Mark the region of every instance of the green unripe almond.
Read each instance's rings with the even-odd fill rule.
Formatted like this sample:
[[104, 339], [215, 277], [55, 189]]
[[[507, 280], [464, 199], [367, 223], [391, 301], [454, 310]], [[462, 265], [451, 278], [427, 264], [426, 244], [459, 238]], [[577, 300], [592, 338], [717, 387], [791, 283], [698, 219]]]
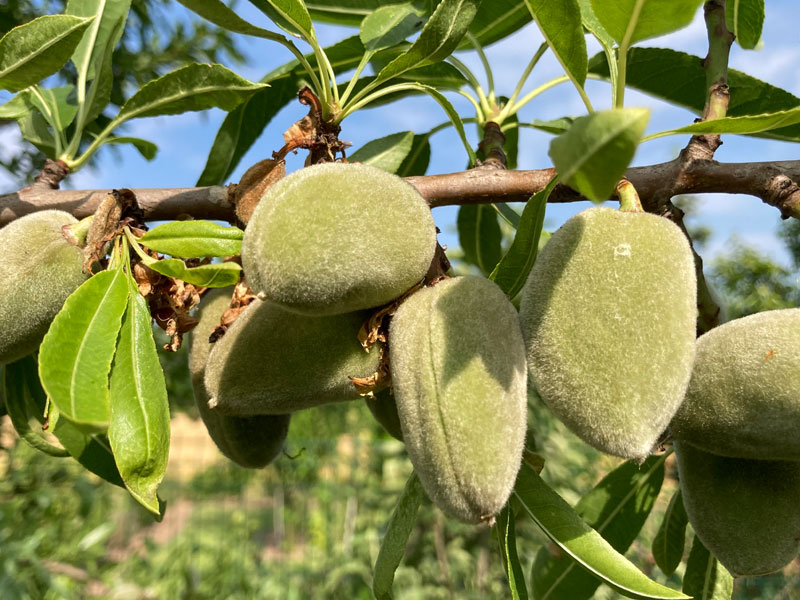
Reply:
[[505, 504], [512, 490], [521, 461], [526, 429], [527, 383], [524, 346], [515, 309], [497, 286], [487, 279], [469, 276], [449, 279], [415, 293], [401, 305], [392, 319], [389, 335], [391, 371], [398, 414], [409, 457], [429, 497], [447, 514], [468, 523], [476, 523], [496, 515]]
[[249, 468], [261, 468], [272, 462], [282, 450], [289, 429], [290, 415], [261, 415], [246, 417], [226, 416], [208, 407], [208, 394], [203, 381], [207, 361], [212, 345], [208, 340], [230, 302], [230, 292], [221, 289], [210, 292], [203, 300], [199, 316], [199, 323], [192, 332], [189, 365], [196, 404], [202, 419], [212, 439], [224, 455], [241, 466]]
[[13, 362], [33, 352], [37, 349], [55, 316], [61, 309], [67, 297], [85, 281], [89, 275], [82, 271], [83, 252], [67, 240], [62, 233], [62, 226], [75, 224], [77, 220], [65, 211], [47, 210], [26, 215], [0, 229], [0, 247], [2, 254], [0, 263], [0, 364]]
[[313, 317], [291, 312], [273, 302], [256, 300], [243, 311], [221, 339], [214, 344], [208, 360], [204, 382], [210, 398], [209, 404], [221, 413], [242, 416], [258, 414], [283, 414], [327, 403], [359, 399], [359, 395], [349, 377], [368, 377], [378, 369], [380, 358], [379, 348], [375, 347], [368, 353], [363, 350], [357, 338], [358, 331], [369, 314], [362, 312], [323, 317]]
[[800, 549], [800, 461], [769, 461], [742, 459], [718, 456], [698, 449], [687, 443], [678, 441], [675, 445], [683, 500], [690, 522], [701, 541], [734, 576], [759, 576], [779, 570], [796, 558]]
[[686, 397], [670, 426], [672, 436], [686, 441], [709, 452], [732, 457], [775, 460], [800, 460], [800, 308], [762, 312], [731, 321], [713, 329], [697, 339], [695, 364]]
[[520, 315], [531, 379], [541, 398], [566, 425], [587, 443], [610, 454], [641, 461], [648, 455], [680, 405], [691, 375], [696, 331], [696, 281], [693, 257], [687, 241], [677, 226], [660, 216], [639, 212], [625, 212], [599, 207], [586, 210], [569, 219], [550, 239], [540, 253], [522, 293]]
[[383, 428], [387, 433], [399, 441], [403, 441], [403, 436], [395, 399], [387, 387], [371, 396], [365, 397], [365, 401], [370, 411], [375, 419]]
[[436, 243], [436, 230], [428, 205], [416, 190], [400, 178], [377, 168], [361, 164], [328, 163], [305, 168], [295, 172], [270, 187], [256, 208], [245, 231], [242, 253], [243, 267], [252, 289], [294, 311], [316, 315], [340, 314], [387, 304], [404, 293], [425, 276], [432, 260]]

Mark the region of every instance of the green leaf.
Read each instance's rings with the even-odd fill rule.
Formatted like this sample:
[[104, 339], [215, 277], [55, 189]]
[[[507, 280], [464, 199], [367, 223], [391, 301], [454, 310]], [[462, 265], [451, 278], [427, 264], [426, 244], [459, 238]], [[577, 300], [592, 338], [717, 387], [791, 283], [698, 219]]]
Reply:
[[545, 121], [535, 119], [532, 123], [532, 127], [550, 133], [557, 135], [564, 133], [572, 126], [576, 119], [575, 117], [563, 117], [561, 118]]
[[422, 27], [424, 20], [411, 4], [398, 4], [382, 7], [365, 17], [361, 23], [360, 32], [360, 39], [368, 51], [375, 52], [391, 47], [401, 42]]
[[429, 164], [431, 152], [430, 139], [430, 134], [416, 134], [413, 138], [411, 148], [396, 172], [399, 177], [420, 176], [425, 174]]
[[107, 426], [109, 417], [108, 378], [122, 316], [127, 306], [128, 288], [125, 275], [121, 270], [97, 272], [68, 297], [62, 309], [56, 316], [41, 344], [39, 358], [39, 375], [48, 396], [64, 416], [77, 423], [102, 428]]
[[522, 290], [537, 256], [543, 226], [547, 200], [558, 181], [557, 177], [553, 177], [545, 188], [533, 195], [526, 204], [518, 224], [516, 234], [509, 249], [494, 269], [489, 277], [512, 299]]
[[733, 592], [733, 577], [710, 553], [695, 535], [683, 580], [683, 591], [697, 600], [731, 600]]
[[30, 22], [12, 29], [0, 39], [0, 89], [18, 91], [36, 83], [60, 70], [67, 61], [69, 56], [80, 41], [85, 30], [93, 22], [92, 18], [83, 18], [66, 15], [50, 15], [37, 18]]
[[[87, 33], [82, 39], [72, 54], [72, 60], [79, 75], [83, 73], [86, 81], [96, 78], [98, 73], [102, 73], [104, 64], [110, 64], [111, 52], [121, 36], [130, 6], [130, 0], [68, 0], [65, 13], [79, 17], [95, 17]], [[123, 27], [119, 27], [121, 20]]]
[[461, 118], [453, 106], [444, 95], [434, 88], [427, 85], [416, 83], [409, 83], [434, 98], [446, 112], [456, 130], [468, 155], [470, 165], [474, 165], [476, 161], [476, 157], [474, 151], [468, 141], [466, 135]]
[[588, 59], [580, 10], [577, 0], [524, 0], [527, 6], [536, 21], [538, 26], [549, 46], [567, 74], [579, 87], [583, 87], [586, 79]]
[[37, 93], [31, 92], [29, 98], [31, 104], [37, 108], [42, 115], [49, 115], [48, 122], [52, 123], [58, 131], [64, 131], [70, 124], [73, 120], [77, 112], [78, 108], [74, 94], [74, 86], [69, 85], [67, 86], [52, 88], [36, 88]]
[[32, 447], [49, 455], [57, 457], [69, 456], [68, 452], [61, 448], [50, 443], [41, 433], [30, 428], [28, 405], [35, 405], [27, 382], [26, 371], [31, 368], [35, 374], [35, 359], [31, 355], [13, 363], [7, 364], [0, 373], [0, 385], [6, 408], [12, 424], [18, 435]]
[[515, 229], [518, 229], [521, 219], [521, 215], [515, 210], [505, 203], [493, 203], [492, 205], [503, 220]]
[[584, 28], [593, 34], [605, 48], [610, 49], [615, 45], [615, 41], [602, 25], [598, 19], [592, 7], [592, 0], [578, 0], [581, 14], [581, 18]]
[[497, 213], [491, 206], [484, 204], [465, 204], [458, 209], [457, 224], [460, 245], [464, 254], [464, 261], [476, 265], [486, 275], [492, 272], [502, 256], [502, 233], [497, 218]]
[[[594, 13], [607, 32], [621, 45], [628, 35], [628, 47], [639, 41], [656, 37], [684, 28], [690, 24], [702, 0], [591, 0]], [[637, 15], [637, 5], [640, 10]]]
[[[508, 36], [528, 24], [531, 20], [531, 15], [524, 3], [517, 0], [485, 0], [481, 4], [468, 29], [481, 45], [487, 46]], [[472, 49], [471, 43], [467, 40], [462, 40], [459, 49]]]
[[680, 489], [678, 489], [673, 495], [663, 517], [661, 524], [652, 544], [652, 553], [655, 561], [664, 574], [668, 576], [675, 572], [683, 557], [688, 519], [684, 506]]
[[42, 152], [50, 158], [55, 158], [55, 137], [44, 117], [37, 111], [33, 111], [17, 120], [22, 137], [36, 146]]
[[137, 242], [157, 252], [183, 258], [202, 257], [223, 257], [236, 255], [241, 253], [241, 241], [244, 233], [241, 229], [231, 226], [224, 226], [208, 221], [198, 220], [174, 221], [160, 225], [145, 233]]
[[458, 44], [467, 31], [470, 24], [477, 11], [480, 0], [442, 0], [416, 40], [407, 51], [380, 70], [375, 81], [380, 83], [396, 77], [412, 69], [444, 60], [455, 50]]
[[232, 32], [274, 40], [280, 35], [256, 26], [244, 20], [235, 12], [225, 4], [219, 0], [179, 0], [180, 3], [208, 21], [222, 28]]
[[414, 133], [409, 131], [392, 134], [370, 141], [348, 157], [349, 162], [362, 162], [395, 174], [412, 148]]
[[182, 260], [174, 258], [159, 260], [149, 264], [148, 267], [161, 274], [178, 279], [194, 285], [212, 288], [226, 287], [234, 285], [239, 281], [242, 266], [232, 262], [214, 263], [191, 268], [187, 267]]
[[103, 141], [104, 145], [113, 144], [111, 145], [126, 144], [132, 144], [146, 160], [150, 161], [154, 159], [158, 151], [158, 147], [150, 141], [135, 137], [125, 136], [120, 136], [118, 137], [110, 137]]
[[387, 528], [382, 541], [380, 550], [374, 567], [373, 584], [373, 591], [377, 600], [388, 600], [392, 598], [391, 590], [395, 572], [404, 554], [407, 542], [416, 520], [416, 514], [424, 496], [424, 491], [416, 473], [412, 472], [387, 524]]
[[110, 398], [111, 414], [108, 430], [108, 435], [118, 468], [126, 487], [138, 502], [155, 514], [160, 514], [156, 490], [166, 471], [169, 448], [169, 409], [164, 377], [157, 354], [152, 331], [151, 318], [147, 303], [130, 280], [132, 288], [128, 297], [128, 306], [120, 330], [119, 341], [110, 375]]
[[[622, 554], [628, 549], [640, 532], [658, 496], [663, 483], [665, 455], [651, 456], [640, 466], [631, 461], [626, 462], [604, 477], [575, 507], [577, 514], [609, 543], [614, 550]], [[589, 572], [580, 568], [572, 558], [566, 555], [552, 556], [546, 546], [537, 553], [531, 576], [537, 598], [547, 598], [553, 600], [586, 600], [592, 597], [601, 582]]]
[[523, 508], [542, 529], [546, 535], [581, 566], [623, 595], [638, 599], [689, 599], [685, 595], [656, 583], [649, 579], [587, 524], [579, 516], [570, 506], [543, 481], [531, 466], [523, 462], [515, 487], [514, 494], [521, 503]]
[[120, 122], [135, 118], [182, 113], [188, 111], [196, 111], [216, 107], [228, 111], [233, 109], [258, 91], [265, 88], [268, 84], [252, 83], [220, 65], [191, 64], [149, 82], [124, 103], [115, 121]]
[[727, 0], [725, 12], [727, 28], [734, 34], [739, 45], [745, 49], [755, 49], [760, 41], [765, 13], [764, 0]]
[[800, 107], [789, 110], [764, 114], [735, 117], [725, 117], [707, 121], [703, 121], [675, 129], [655, 133], [647, 137], [651, 139], [666, 136], [686, 133], [693, 134], [701, 134], [712, 133], [721, 134], [725, 133], [740, 134], [753, 134], [788, 127], [800, 123]]
[[528, 600], [528, 594], [521, 563], [517, 552], [515, 532], [515, 524], [514, 513], [507, 504], [501, 511], [498, 517], [495, 529], [500, 547], [500, 551], [509, 585], [510, 592], [513, 600]]
[[[660, 98], [675, 105], [687, 108], [698, 114], [702, 113], [705, 101], [705, 74], [700, 57], [668, 49], [654, 48], [634, 48], [629, 52], [626, 82], [628, 86]], [[800, 99], [790, 93], [731, 68], [728, 72], [728, 82], [730, 89], [730, 100], [727, 113], [729, 117], [775, 112], [793, 109], [800, 105]], [[800, 140], [800, 124], [755, 134], [756, 136], [795, 142]], [[601, 53], [593, 57], [590, 62], [590, 71], [598, 75], [608, 77], [608, 67], [605, 56]]]
[[315, 33], [311, 18], [305, 5], [302, 0], [250, 0], [255, 6], [265, 14], [279, 27], [291, 35], [305, 39], [306, 41], [315, 40]]
[[[244, 155], [258, 138], [271, 120], [287, 103], [296, 101], [298, 91], [305, 82], [305, 72], [295, 59], [283, 65], [264, 78], [272, 87], [256, 93], [229, 114], [224, 120], [218, 132], [209, 154], [204, 170], [197, 182], [197, 186], [220, 185], [231, 175]], [[358, 36], [352, 36], [324, 50], [335, 71], [346, 71], [356, 67], [364, 51]], [[313, 68], [317, 60], [311, 55], [305, 56]]]
[[19, 119], [24, 117], [30, 113], [32, 109], [32, 104], [29, 97], [29, 91], [26, 90], [15, 95], [11, 100], [0, 106], [0, 119]]
[[631, 161], [649, 118], [649, 110], [638, 108], [625, 108], [601, 111], [576, 119], [569, 130], [551, 141], [549, 154], [562, 180], [591, 200], [603, 201], [608, 199]]

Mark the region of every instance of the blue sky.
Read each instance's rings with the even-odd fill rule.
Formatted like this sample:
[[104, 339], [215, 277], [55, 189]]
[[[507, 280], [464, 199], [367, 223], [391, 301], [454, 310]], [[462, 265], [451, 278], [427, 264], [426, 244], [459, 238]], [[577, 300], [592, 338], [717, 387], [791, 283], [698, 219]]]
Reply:
[[[160, 150], [155, 162], [144, 161], [134, 150], [123, 149], [118, 160], [104, 152], [98, 168], [72, 174], [67, 185], [76, 189], [135, 187], [191, 187], [201, 172], [218, 127], [225, 115], [220, 110], [176, 116], [141, 119], [131, 122], [126, 133], [154, 141]], [[750, 196], [702, 195], [694, 222], [712, 227], [715, 233], [702, 255], [709, 258], [725, 250], [732, 234], [779, 260], [787, 259], [774, 234], [780, 220], [777, 210]], [[746, 51], [734, 45], [730, 65], [800, 96], [800, 55], [795, 3], [790, 0], [769, 0], [761, 51]], [[447, 119], [439, 106], [429, 98], [415, 98], [384, 107], [364, 110], [344, 120], [341, 138], [353, 142], [353, 149], [374, 138], [400, 131], [424, 132]], [[511, 93], [523, 68], [543, 40], [535, 25], [530, 25], [510, 38], [487, 48], [498, 96]], [[727, 135], [715, 158], [723, 162], [796, 159], [798, 150], [795, 144]], [[575, 90], [565, 83], [542, 94], [520, 112], [521, 121], [583, 115], [585, 110]], [[246, 168], [282, 146], [282, 132], [306, 113], [299, 103], [283, 108], [235, 171], [230, 181], [237, 181]], [[292, 57], [281, 47], [268, 41], [241, 37], [238, 45], [252, 58], [247, 67], [234, 67], [241, 75], [255, 80]], [[645, 95], [628, 90], [625, 105], [652, 108], [649, 132], [690, 123], [695, 116], [684, 109], [670, 107]], [[434, 136], [430, 174], [463, 170], [467, 156], [451, 128]], [[705, 28], [700, 9], [689, 28], [642, 44], [678, 49], [702, 56], [707, 52]], [[547, 153], [550, 135], [522, 128], [520, 139], [519, 168], [531, 169], [551, 166]], [[636, 166], [671, 160], [687, 140], [678, 136], [659, 139], [640, 147], [633, 162]], [[434, 209], [434, 217], [442, 231], [441, 242], [451, 246], [458, 245], [454, 230], [457, 207]], [[548, 52], [531, 75], [524, 90], [529, 90], [562, 73], [559, 66]], [[571, 215], [589, 206], [585, 203], [548, 206], [546, 228], [555, 229]], [[596, 109], [610, 106], [610, 87], [603, 82], [589, 81], [586, 87]], [[324, 46], [353, 34], [356, 30], [320, 25], [317, 32]], [[259, 26], [273, 28], [264, 16], [240, 0], [241, 15]], [[0, 135], [0, 153], [18, 143], [18, 132], [10, 131]], [[462, 116], [474, 116], [470, 104], [458, 95], [450, 97]], [[482, 68], [472, 52], [458, 55], [481, 77]], [[288, 158], [289, 171], [302, 167], [302, 155]], [[0, 178], [0, 191], [10, 191], [10, 183]], [[467, 128], [474, 146], [478, 140], [473, 126]], [[596, 44], [590, 44], [590, 56], [600, 50]], [[184, 9], [179, 6], [174, 9], [179, 20]], [[347, 81], [347, 74], [342, 74], [339, 81]]]

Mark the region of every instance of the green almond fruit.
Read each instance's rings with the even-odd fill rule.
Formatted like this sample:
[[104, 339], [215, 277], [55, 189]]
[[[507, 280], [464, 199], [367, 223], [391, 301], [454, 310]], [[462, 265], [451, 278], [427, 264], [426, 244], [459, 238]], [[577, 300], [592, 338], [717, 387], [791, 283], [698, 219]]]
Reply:
[[13, 221], [0, 230], [0, 248], [2, 252], [0, 259], [0, 280], [2, 284], [0, 291], [0, 364], [11, 363], [37, 350], [55, 315], [59, 312], [68, 296], [89, 277], [82, 269], [83, 257], [81, 249], [70, 243], [62, 233], [62, 226], [75, 224], [77, 220], [65, 211], [47, 210], [29, 214]]
[[361, 346], [356, 335], [369, 314], [363, 312], [321, 317], [312, 317], [288, 311], [275, 302], [255, 300], [239, 316], [223, 337], [214, 344], [209, 356], [204, 381], [210, 399], [208, 404], [221, 413], [239, 416], [262, 414], [283, 414], [327, 403], [357, 399], [361, 397], [349, 377], [363, 378], [374, 374], [380, 364], [380, 350], [375, 346], [368, 354]]
[[775, 460], [800, 460], [800, 308], [762, 312], [731, 321], [713, 329], [699, 338], [696, 344], [696, 358], [686, 398], [669, 427], [672, 436], [719, 455], [744, 458]]
[[555, 232], [539, 254], [521, 295], [520, 316], [531, 379], [540, 397], [569, 428], [591, 446], [610, 454], [641, 461], [649, 454], [681, 403], [691, 374], [696, 332], [696, 281], [693, 258], [688, 242], [678, 227], [665, 218], [642, 212], [626, 212], [595, 206], [574, 216]]
[[282, 179], [270, 187], [254, 211], [244, 234], [242, 253], [243, 267], [252, 288], [258, 293], [294, 311], [315, 315], [340, 314], [387, 304], [407, 291], [424, 277], [433, 258], [436, 242], [436, 229], [427, 203], [413, 187], [397, 176], [368, 165], [329, 163], [304, 168]]
[[371, 396], [366, 396], [365, 401], [370, 411], [375, 419], [383, 428], [387, 433], [399, 441], [404, 441], [395, 398], [387, 387]]
[[488, 279], [469, 276], [448, 279], [414, 294], [399, 307], [390, 324], [389, 339], [391, 372], [398, 415], [409, 457], [428, 496], [447, 514], [469, 524], [489, 520], [505, 505], [512, 490], [520, 466], [526, 431], [527, 405], [527, 381], [524, 346], [515, 309], [500, 289]]
[[214, 290], [203, 299], [199, 315], [199, 322], [191, 334], [191, 342], [189, 364], [192, 385], [197, 406], [201, 417], [211, 437], [223, 455], [241, 466], [249, 468], [262, 468], [272, 462], [282, 451], [288, 432], [291, 415], [262, 415], [247, 417], [226, 416], [208, 406], [208, 394], [204, 384], [204, 374], [207, 361], [212, 345], [209, 341], [210, 336], [230, 302], [230, 291]]
[[720, 563], [735, 576], [747, 577], [764, 575], [781, 569], [797, 557], [800, 547], [800, 461], [766, 461], [724, 457], [705, 452], [685, 442], [676, 441], [675, 448], [683, 500], [689, 520], [699, 538]]

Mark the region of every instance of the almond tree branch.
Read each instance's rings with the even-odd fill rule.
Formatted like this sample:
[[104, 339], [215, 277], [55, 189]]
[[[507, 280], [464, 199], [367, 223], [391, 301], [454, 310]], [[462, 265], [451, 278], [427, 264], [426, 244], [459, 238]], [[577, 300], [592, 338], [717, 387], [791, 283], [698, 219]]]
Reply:
[[[684, 161], [679, 158], [669, 162], [629, 169], [624, 176], [634, 185], [648, 211], [659, 212], [671, 197], [681, 194], [723, 193], [752, 195], [779, 209], [784, 218], [800, 218], [800, 161], [721, 163], [711, 160]], [[553, 175], [553, 169], [507, 171], [500, 169], [473, 169], [461, 172], [405, 178], [429, 201], [430, 207], [501, 202], [524, 202], [544, 187]], [[236, 185], [193, 188], [140, 188], [134, 190], [146, 220], [169, 220], [193, 217], [207, 219], [230, 221], [235, 219], [232, 197]], [[0, 226], [31, 212], [53, 208], [67, 211], [80, 218], [92, 215], [109, 190], [53, 190], [34, 185], [16, 192], [0, 195]], [[582, 201], [587, 199], [565, 185], [557, 185], [549, 201], [553, 203]]]

